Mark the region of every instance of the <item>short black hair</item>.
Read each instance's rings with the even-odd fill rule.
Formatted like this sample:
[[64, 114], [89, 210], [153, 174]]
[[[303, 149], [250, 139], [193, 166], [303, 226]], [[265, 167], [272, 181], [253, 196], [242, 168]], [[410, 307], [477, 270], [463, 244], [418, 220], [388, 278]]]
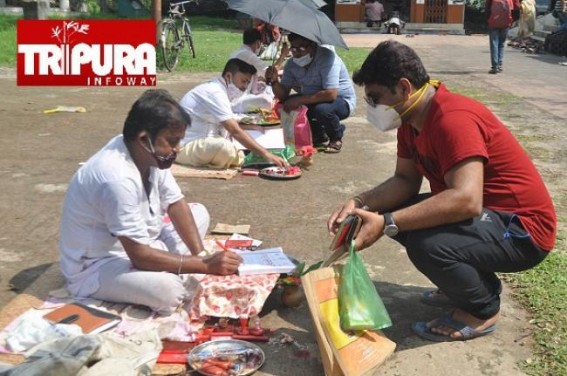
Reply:
[[249, 45], [261, 40], [262, 38], [260, 31], [254, 28], [248, 28], [250, 29], [246, 29], [243, 33], [243, 44]]
[[295, 40], [300, 39], [305, 41], [308, 42], [313, 45], [317, 45], [317, 43], [305, 37], [295, 33], [290, 33], [288, 36], [288, 40], [290, 43], [294, 41]]
[[253, 75], [257, 73], [257, 69], [254, 66], [236, 58], [228, 60], [226, 64], [222, 73], [223, 77], [227, 72], [234, 73], [239, 72], [243, 73], [247, 73]]
[[167, 90], [161, 89], [151, 89], [145, 91], [132, 106], [125, 121], [123, 129], [123, 135], [125, 140], [130, 141], [134, 140], [139, 133], [143, 131], [148, 131], [153, 141], [161, 130], [168, 128], [174, 128], [190, 126], [191, 120], [190, 116], [183, 109]]
[[355, 71], [353, 75], [353, 82], [360, 86], [374, 84], [385, 86], [393, 90], [401, 78], [405, 78], [409, 80], [414, 87], [421, 87], [428, 82], [430, 78], [421, 60], [415, 51], [408, 46], [393, 40], [389, 40], [380, 43], [368, 56], [362, 65], [360, 69]]

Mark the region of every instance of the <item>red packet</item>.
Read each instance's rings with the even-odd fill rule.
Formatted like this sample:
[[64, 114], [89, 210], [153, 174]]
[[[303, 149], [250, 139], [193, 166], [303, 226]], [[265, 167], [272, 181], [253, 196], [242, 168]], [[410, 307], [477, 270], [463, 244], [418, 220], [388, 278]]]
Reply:
[[244, 248], [251, 247], [253, 243], [253, 240], [249, 239], [227, 239], [225, 242], [225, 246], [231, 248]]

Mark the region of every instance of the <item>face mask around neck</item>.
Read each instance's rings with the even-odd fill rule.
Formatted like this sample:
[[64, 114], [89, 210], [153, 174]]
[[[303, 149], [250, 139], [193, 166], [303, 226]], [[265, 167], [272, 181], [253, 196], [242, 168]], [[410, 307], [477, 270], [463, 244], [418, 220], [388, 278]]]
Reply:
[[167, 156], [160, 156], [156, 155], [155, 149], [151, 140], [152, 139], [148, 137], [149, 144], [149, 148], [144, 145], [143, 144], [144, 149], [150, 153], [154, 158], [157, 163], [159, 169], [166, 169], [170, 168], [174, 161], [176, 160], [177, 154], [175, 151], [170, 152]]

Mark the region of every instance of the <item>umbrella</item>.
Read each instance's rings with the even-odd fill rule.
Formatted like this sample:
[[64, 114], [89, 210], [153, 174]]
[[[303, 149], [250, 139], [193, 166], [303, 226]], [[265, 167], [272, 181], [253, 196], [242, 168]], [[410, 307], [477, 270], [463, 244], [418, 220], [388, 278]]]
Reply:
[[316, 9], [316, 5], [307, 4], [310, 2], [315, 4], [314, 0], [227, 0], [228, 7], [234, 10], [244, 13], [302, 36], [319, 44], [328, 44], [344, 48], [348, 48], [335, 25], [324, 13]]
[[323, 0], [303, 0], [303, 2], [307, 4], [309, 6], [314, 6], [318, 9], [322, 7], [327, 5], [327, 3]]

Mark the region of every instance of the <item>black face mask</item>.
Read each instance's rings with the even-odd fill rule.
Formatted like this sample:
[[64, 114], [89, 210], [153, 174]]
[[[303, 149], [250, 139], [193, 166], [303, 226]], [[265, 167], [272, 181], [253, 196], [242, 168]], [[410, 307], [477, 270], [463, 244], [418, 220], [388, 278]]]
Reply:
[[170, 168], [174, 161], [176, 160], [177, 154], [175, 151], [170, 152], [167, 156], [157, 156], [151, 140], [152, 139], [148, 138], [150, 148], [148, 148], [144, 145], [145, 150], [149, 152], [154, 158], [157, 163], [159, 169], [166, 169]]

